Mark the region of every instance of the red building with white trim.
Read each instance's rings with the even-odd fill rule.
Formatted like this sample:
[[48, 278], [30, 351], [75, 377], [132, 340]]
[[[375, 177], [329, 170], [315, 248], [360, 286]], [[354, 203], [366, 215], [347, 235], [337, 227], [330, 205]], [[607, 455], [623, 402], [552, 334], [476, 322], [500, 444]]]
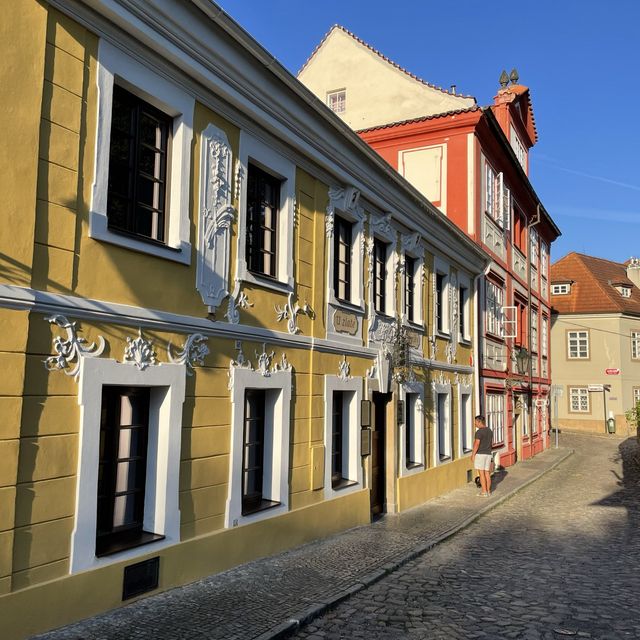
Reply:
[[[531, 457], [548, 446], [549, 402], [551, 379], [549, 278], [550, 246], [561, 233], [536, 194], [528, 176], [529, 152], [538, 140], [529, 89], [519, 84], [516, 72], [502, 74], [493, 105], [481, 108], [473, 98], [432, 86], [399, 67], [345, 29], [335, 25], [299, 73], [302, 81], [359, 132], [360, 136], [447, 216], [493, 257], [484, 279], [476, 284], [479, 341], [474, 350], [478, 363], [478, 403], [494, 432], [494, 445], [503, 466]], [[394, 113], [419, 113], [421, 90], [424, 96], [424, 114], [404, 119], [393, 118]], [[367, 75], [352, 69], [360, 62], [369, 66]], [[371, 83], [371, 69], [379, 73], [378, 82]], [[358, 122], [374, 123], [366, 128], [358, 128]], [[446, 111], [440, 111], [442, 99], [446, 101]]]

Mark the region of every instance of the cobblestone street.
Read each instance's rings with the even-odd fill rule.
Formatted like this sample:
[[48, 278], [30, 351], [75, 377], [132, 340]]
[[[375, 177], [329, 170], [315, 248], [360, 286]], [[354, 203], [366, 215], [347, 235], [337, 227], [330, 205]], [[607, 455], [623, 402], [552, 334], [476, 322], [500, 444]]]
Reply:
[[575, 448], [575, 454], [530, 487], [488, 513], [458, 535], [349, 599], [334, 610], [304, 627], [293, 637], [309, 640], [348, 638], [386, 639], [415, 638], [451, 639], [474, 638], [559, 638], [569, 636], [604, 639], [640, 638], [640, 535], [640, 478], [636, 440], [563, 435], [563, 445]]

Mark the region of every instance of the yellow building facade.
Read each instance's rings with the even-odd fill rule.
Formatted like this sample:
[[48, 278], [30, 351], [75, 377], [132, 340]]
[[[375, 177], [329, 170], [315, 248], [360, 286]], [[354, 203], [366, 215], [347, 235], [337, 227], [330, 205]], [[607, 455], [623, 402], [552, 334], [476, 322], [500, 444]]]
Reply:
[[2, 48], [0, 111], [5, 136], [0, 151], [5, 209], [0, 234], [0, 357], [2, 361], [0, 450], [0, 616], [3, 638], [19, 638], [116, 607], [123, 603], [369, 521], [374, 513], [402, 511], [468, 482], [476, 388], [474, 364], [476, 284], [487, 257], [213, 3], [145, 2], [145, 11], [133, 13], [131, 3], [22, 0], [4, 8]]

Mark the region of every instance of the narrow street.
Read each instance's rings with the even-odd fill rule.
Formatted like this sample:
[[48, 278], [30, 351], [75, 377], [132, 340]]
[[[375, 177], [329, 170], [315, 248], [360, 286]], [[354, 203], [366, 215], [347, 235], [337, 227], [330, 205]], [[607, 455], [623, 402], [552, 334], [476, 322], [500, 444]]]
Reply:
[[543, 638], [580, 637], [604, 639], [640, 638], [640, 535], [640, 482], [637, 441], [594, 436], [563, 436], [562, 445], [574, 448], [576, 453], [541, 479], [485, 515], [456, 536], [349, 599], [334, 610], [299, 630], [295, 638], [332, 640], [340, 638], [428, 638], [432, 639], [505, 638]]

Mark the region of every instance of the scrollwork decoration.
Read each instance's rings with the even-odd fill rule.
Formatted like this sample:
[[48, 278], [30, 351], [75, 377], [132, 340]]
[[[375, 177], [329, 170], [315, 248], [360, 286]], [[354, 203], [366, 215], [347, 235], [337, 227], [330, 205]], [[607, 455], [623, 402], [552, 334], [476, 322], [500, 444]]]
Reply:
[[134, 339], [127, 337], [127, 345], [124, 354], [124, 361], [133, 365], [142, 371], [151, 365], [157, 364], [155, 351], [153, 347], [153, 341], [142, 338], [142, 331], [140, 327], [138, 330], [138, 337]]
[[238, 324], [240, 320], [239, 309], [247, 309], [254, 306], [249, 300], [246, 294], [243, 292], [238, 295], [237, 301], [232, 293], [229, 296], [228, 307], [225, 316], [230, 324]]
[[298, 303], [293, 304], [294, 293], [290, 292], [288, 295], [288, 300], [286, 304], [282, 306], [275, 305], [275, 309], [277, 314], [277, 321], [279, 322], [285, 319], [287, 320], [287, 329], [289, 334], [294, 335], [300, 333], [300, 329], [297, 324], [297, 316], [301, 313], [311, 318], [313, 317], [313, 311], [306, 301], [301, 308]]
[[103, 352], [106, 344], [103, 336], [98, 336], [98, 344], [93, 343], [87, 344], [86, 339], [77, 336], [76, 322], [71, 322], [64, 316], [60, 314], [55, 314], [46, 318], [46, 321], [67, 331], [67, 340], [57, 335], [53, 340], [53, 345], [56, 355], [49, 357], [44, 361], [45, 367], [48, 371], [63, 371], [66, 375], [77, 378], [79, 372], [81, 359], [85, 357], [99, 357]]
[[192, 377], [195, 364], [204, 365], [204, 359], [210, 352], [206, 343], [208, 338], [199, 333], [189, 335], [181, 350], [174, 355], [172, 349], [172, 344], [168, 343], [167, 352], [169, 361], [175, 364], [186, 364], [186, 374]]

